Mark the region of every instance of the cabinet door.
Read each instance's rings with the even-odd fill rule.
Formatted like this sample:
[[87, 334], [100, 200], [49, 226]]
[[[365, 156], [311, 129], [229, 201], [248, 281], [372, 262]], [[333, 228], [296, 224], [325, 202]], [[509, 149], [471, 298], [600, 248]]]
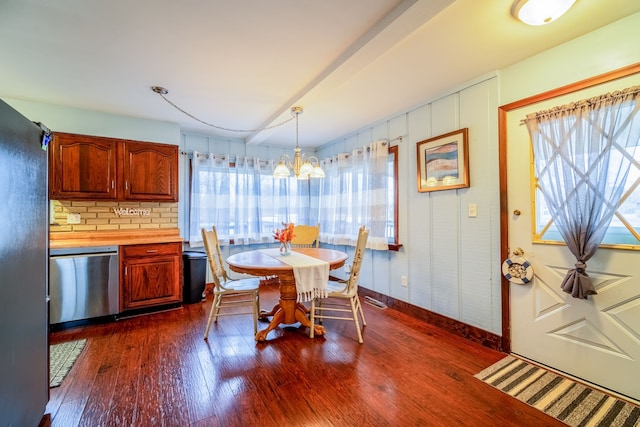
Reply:
[[121, 289], [122, 293], [122, 311], [139, 308], [182, 302], [182, 268], [181, 243], [169, 243], [167, 244], [158, 244], [125, 246], [121, 251], [123, 257], [121, 265], [122, 275]]
[[116, 169], [117, 141], [96, 137], [81, 135], [58, 133], [54, 135], [50, 150], [50, 199], [116, 199], [117, 195]]
[[131, 200], [166, 201], [178, 201], [178, 147], [173, 145], [127, 141], [124, 146], [123, 176], [124, 182], [124, 199]]

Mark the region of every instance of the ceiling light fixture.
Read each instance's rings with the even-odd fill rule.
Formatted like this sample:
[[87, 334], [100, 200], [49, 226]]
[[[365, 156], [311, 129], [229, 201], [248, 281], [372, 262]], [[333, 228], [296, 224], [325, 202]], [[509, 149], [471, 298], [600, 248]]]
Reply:
[[529, 25], [534, 25], [534, 26], [547, 24], [556, 20], [569, 10], [577, 0], [516, 0], [513, 4], [511, 11], [512, 15], [517, 19]]
[[319, 161], [317, 157], [313, 156], [308, 157], [305, 162], [306, 153], [301, 153], [298, 138], [298, 129], [299, 115], [303, 113], [303, 108], [299, 106], [293, 106], [290, 113], [295, 116], [296, 124], [296, 145], [294, 151], [293, 165], [289, 156], [283, 153], [281, 156], [278, 164], [274, 170], [273, 177], [278, 178], [286, 178], [290, 176], [292, 169], [297, 179], [322, 178], [326, 175], [319, 165]]

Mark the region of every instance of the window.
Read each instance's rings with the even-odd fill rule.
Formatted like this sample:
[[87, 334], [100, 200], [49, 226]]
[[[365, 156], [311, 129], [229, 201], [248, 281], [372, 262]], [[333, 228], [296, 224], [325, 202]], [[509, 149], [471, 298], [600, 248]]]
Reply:
[[[210, 228], [216, 224], [220, 240], [225, 243], [244, 244], [273, 243], [273, 231], [285, 222], [312, 224], [322, 223], [322, 197], [327, 179], [298, 180], [294, 178], [276, 179], [272, 178], [273, 161], [261, 161], [251, 158], [239, 158], [229, 161], [228, 156], [193, 152], [189, 206], [189, 244], [194, 247], [202, 244], [200, 233], [201, 227]], [[365, 167], [356, 172], [348, 167], [344, 168], [338, 181], [342, 188], [335, 192], [340, 200], [340, 211], [356, 224], [364, 223], [371, 228], [371, 221], [366, 219], [367, 210], [354, 205], [377, 203], [384, 207], [385, 215], [377, 238], [392, 250], [398, 250], [398, 160], [398, 146], [389, 148], [383, 159], [383, 177], [386, 176], [383, 197], [373, 195], [363, 201], [357, 197], [349, 197], [350, 192], [360, 192], [369, 177], [370, 170]], [[323, 239], [322, 232], [331, 232], [325, 223], [321, 228], [321, 242], [339, 244], [349, 244], [348, 239], [340, 243], [335, 240], [335, 235]], [[328, 221], [341, 221], [332, 216]]]
[[392, 202], [388, 206], [388, 224], [386, 232], [390, 250], [398, 250], [402, 246], [399, 244], [398, 233], [399, 191], [398, 184], [398, 146], [389, 146], [388, 163], [388, 200]]
[[[631, 154], [634, 160], [625, 183], [622, 199], [600, 245], [606, 247], [615, 246], [630, 249], [640, 249], [640, 149]], [[536, 185], [534, 196], [535, 212], [533, 241], [538, 243], [563, 244], [564, 242], [552, 218], [538, 185]], [[609, 170], [610, 180], [614, 179], [613, 175], [618, 174], [618, 169]], [[618, 159], [614, 163], [620, 163], [622, 154], [618, 151], [613, 156]]]
[[370, 230], [366, 246], [371, 249], [388, 250], [389, 240], [389, 204], [393, 203], [389, 198], [388, 186], [390, 173], [389, 162], [389, 141], [377, 141], [347, 153], [341, 153], [320, 162], [326, 176], [322, 181], [319, 200], [320, 242], [336, 245], [355, 245], [360, 226], [364, 225]]
[[640, 86], [532, 114], [527, 116], [527, 125], [532, 136], [535, 172], [533, 240], [539, 243], [562, 243], [580, 238], [591, 239], [597, 236], [596, 244], [632, 249], [640, 249], [640, 216], [637, 211], [640, 206], [640, 137]]
[[202, 244], [200, 229], [216, 226], [220, 241], [238, 244], [272, 243], [274, 229], [281, 226], [282, 222], [304, 222], [310, 219], [309, 185], [304, 182], [293, 179], [276, 179], [272, 178], [273, 162], [239, 157], [233, 162], [229, 161], [229, 156], [194, 152], [192, 162], [190, 203], [189, 210], [189, 241], [191, 246], [197, 246]]

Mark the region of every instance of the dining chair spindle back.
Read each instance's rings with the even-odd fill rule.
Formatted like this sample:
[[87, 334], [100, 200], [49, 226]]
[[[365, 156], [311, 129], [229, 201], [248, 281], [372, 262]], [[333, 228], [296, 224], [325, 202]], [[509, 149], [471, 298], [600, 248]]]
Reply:
[[[253, 314], [254, 334], [257, 334], [257, 323], [260, 309], [259, 294], [259, 278], [234, 279], [230, 278], [225, 268], [216, 228], [214, 225], [211, 232], [202, 227], [201, 231], [214, 284], [213, 291], [213, 300], [203, 339], [207, 339], [212, 322], [217, 322], [219, 316], [227, 316]], [[238, 311], [235, 307], [248, 307], [252, 311], [244, 310]]]
[[345, 280], [337, 281], [329, 281], [328, 286], [329, 290], [327, 298], [315, 298], [311, 300], [310, 317], [310, 338], [314, 337], [314, 326], [317, 318], [321, 324], [323, 319], [351, 320], [354, 322], [359, 344], [363, 343], [362, 332], [359, 323], [358, 314], [362, 321], [362, 325], [366, 327], [366, 322], [359, 297], [357, 292], [360, 272], [362, 261], [364, 255], [369, 232], [364, 226], [360, 226], [359, 232], [350, 273], [349, 278]]

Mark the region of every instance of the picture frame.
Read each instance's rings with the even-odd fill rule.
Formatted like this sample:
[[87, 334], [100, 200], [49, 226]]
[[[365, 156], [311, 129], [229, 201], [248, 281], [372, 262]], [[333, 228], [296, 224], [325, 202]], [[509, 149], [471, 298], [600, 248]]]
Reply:
[[421, 141], [417, 143], [417, 182], [418, 192], [427, 192], [465, 188], [470, 187], [469, 172], [468, 139], [468, 128], [464, 128]]

